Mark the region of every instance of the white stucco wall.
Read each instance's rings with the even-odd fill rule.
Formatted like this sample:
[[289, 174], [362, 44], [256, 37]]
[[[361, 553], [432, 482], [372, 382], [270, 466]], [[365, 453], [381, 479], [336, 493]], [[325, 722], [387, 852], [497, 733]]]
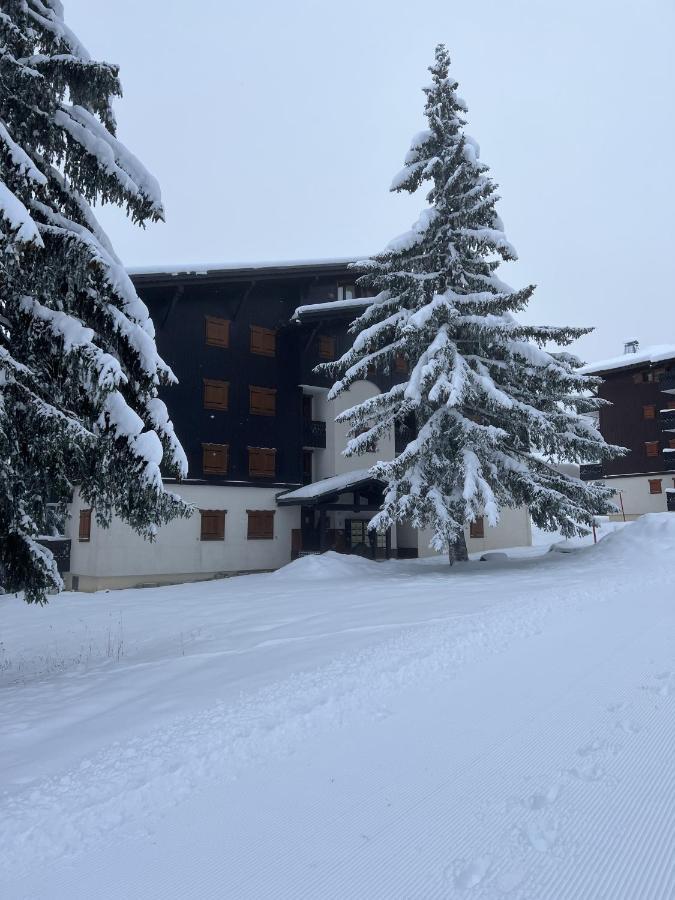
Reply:
[[314, 466], [313, 479], [317, 480], [337, 474], [370, 467], [380, 460], [387, 460], [394, 458], [394, 437], [392, 428], [391, 434], [380, 439], [376, 452], [363, 454], [359, 456], [345, 457], [342, 452], [347, 444], [348, 424], [335, 423], [335, 419], [338, 414], [378, 394], [379, 390], [376, 385], [368, 381], [356, 381], [349, 389], [333, 401], [327, 401], [327, 392], [315, 392], [313, 402], [313, 417], [326, 421], [326, 450], [315, 450], [313, 460]]
[[[82, 543], [78, 539], [80, 500], [76, 497], [68, 527], [72, 541], [71, 574], [98, 579], [126, 577], [140, 583], [166, 579], [172, 576], [202, 575], [278, 568], [291, 559], [291, 530], [300, 527], [299, 508], [278, 508], [274, 500], [280, 488], [240, 486], [183, 485], [172, 488], [197, 509], [226, 509], [224, 541], [200, 541], [200, 516], [198, 510], [190, 518], [173, 521], [160, 529], [156, 541], [149, 544], [118, 519], [114, 519], [109, 529], [101, 529], [92, 518], [91, 541]], [[249, 510], [275, 510], [274, 538], [270, 540], [247, 540], [248, 510]]]
[[[501, 510], [499, 524], [491, 528], [485, 521], [484, 528], [484, 539], [471, 538], [469, 526], [465, 526], [465, 535], [468, 553], [478, 553], [511, 547], [530, 546], [532, 542], [531, 523], [528, 510], [524, 507], [517, 508], [505, 508]], [[428, 546], [433, 532], [428, 529], [423, 529], [417, 533], [418, 557], [427, 557], [437, 555], [435, 551]], [[399, 532], [399, 546], [407, 546], [401, 543], [401, 535]]]
[[[620, 491], [624, 509], [627, 519], [633, 519], [650, 512], [663, 512], [667, 510], [666, 489], [675, 487], [675, 473], [655, 473], [651, 475], [640, 475], [625, 477], [608, 478], [605, 483], [616, 491], [613, 501], [620, 509], [612, 517], [618, 520], [622, 518], [619, 495]], [[659, 494], [650, 494], [649, 479], [661, 479], [663, 492]]]

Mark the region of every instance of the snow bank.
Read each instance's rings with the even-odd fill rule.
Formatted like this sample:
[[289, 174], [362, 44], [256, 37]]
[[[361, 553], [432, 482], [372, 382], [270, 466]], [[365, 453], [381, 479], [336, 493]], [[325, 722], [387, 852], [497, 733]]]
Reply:
[[341, 554], [331, 550], [320, 555], [312, 555], [301, 557], [270, 575], [277, 580], [320, 580], [357, 579], [368, 576], [377, 577], [382, 564], [359, 556]]

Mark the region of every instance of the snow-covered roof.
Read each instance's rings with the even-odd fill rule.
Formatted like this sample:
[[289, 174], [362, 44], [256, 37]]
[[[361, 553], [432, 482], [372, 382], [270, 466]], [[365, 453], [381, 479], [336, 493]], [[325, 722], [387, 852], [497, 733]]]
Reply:
[[298, 307], [291, 318], [299, 322], [303, 318], [313, 318], [327, 314], [338, 315], [342, 313], [346, 314], [355, 315], [358, 310], [364, 309], [372, 303], [372, 298], [354, 298], [350, 299], [311, 304]]
[[329, 477], [288, 492], [277, 495], [277, 503], [281, 505], [286, 504], [290, 505], [318, 500], [329, 495], [342, 493], [374, 479], [370, 474], [370, 469], [360, 469]]
[[220, 272], [231, 272], [243, 270], [285, 269], [347, 266], [362, 257], [356, 256], [345, 257], [273, 261], [265, 261], [217, 263], [186, 263], [170, 265], [164, 265], [129, 267], [127, 271], [130, 276], [147, 276], [205, 275]]
[[656, 345], [639, 350], [635, 353], [626, 353], [619, 356], [583, 366], [579, 371], [583, 374], [597, 374], [623, 368], [647, 364], [653, 364], [670, 359], [675, 359], [675, 344], [666, 344], [662, 345]]

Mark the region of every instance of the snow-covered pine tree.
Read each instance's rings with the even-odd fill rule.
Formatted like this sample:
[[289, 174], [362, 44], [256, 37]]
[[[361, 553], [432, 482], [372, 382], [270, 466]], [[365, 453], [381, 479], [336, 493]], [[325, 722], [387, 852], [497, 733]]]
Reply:
[[337, 380], [329, 396], [336, 397], [374, 366], [392, 370], [395, 356], [404, 355], [410, 371], [405, 381], [341, 414], [339, 419], [351, 425], [346, 455], [360, 454], [397, 425], [411, 425], [416, 435], [393, 461], [380, 461], [371, 472], [387, 483], [383, 508], [370, 523], [372, 528], [388, 527], [398, 520], [433, 529], [433, 547], [449, 549], [450, 560], [467, 557], [463, 526], [483, 515], [491, 526], [498, 522], [501, 508], [527, 505], [537, 526], [569, 536], [591, 526], [593, 514], [608, 511], [611, 492], [599, 484], [583, 482], [557, 471], [552, 462], [610, 458], [619, 452], [605, 443], [587, 414], [602, 403], [589, 392], [598, 381], [578, 374], [579, 359], [566, 352], [549, 353], [544, 347], [549, 342], [564, 346], [591, 329], [567, 327], [538, 327], [519, 323], [514, 315], [527, 305], [535, 286], [513, 291], [495, 274], [500, 262], [517, 259], [495, 209], [498, 195], [474, 140], [464, 133], [466, 107], [449, 72], [449, 56], [443, 44], [436, 48], [431, 85], [425, 88], [428, 129], [415, 136], [401, 173], [395, 177], [390, 190], [413, 192], [429, 181], [428, 206], [409, 232], [392, 241], [382, 253], [357, 264], [360, 285], [376, 294], [371, 306], [350, 326], [355, 338], [351, 349], [335, 362], [321, 367]]
[[0, 251], [0, 586], [7, 591], [25, 590], [25, 600], [43, 602], [47, 593], [63, 587], [51, 553], [35, 539], [50, 532], [50, 503], [65, 503], [75, 484], [104, 526], [115, 512], [144, 536], [152, 536], [158, 525], [188, 511], [180, 498], [164, 489], [160, 469], [179, 478], [186, 474], [186, 459], [157, 389], [176, 380], [156, 351], [153, 323], [89, 205], [97, 201], [120, 204], [137, 224], [163, 218], [160, 188], [135, 157], [116, 138], [111, 99], [121, 93], [117, 66], [94, 61], [65, 23], [61, 0], [0, 0]]

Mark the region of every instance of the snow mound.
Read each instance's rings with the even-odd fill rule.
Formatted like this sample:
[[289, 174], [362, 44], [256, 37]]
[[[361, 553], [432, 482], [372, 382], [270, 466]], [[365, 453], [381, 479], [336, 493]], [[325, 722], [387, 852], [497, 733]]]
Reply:
[[274, 572], [271, 576], [278, 579], [323, 579], [332, 580], [340, 578], [360, 578], [366, 575], [376, 575], [378, 571], [378, 564], [373, 561], [359, 556], [342, 554], [332, 551], [328, 551], [320, 555], [310, 555], [302, 557]]
[[646, 514], [636, 521], [629, 523], [624, 527], [609, 534], [598, 546], [598, 550], [612, 557], [617, 557], [622, 559], [635, 558], [637, 554], [663, 556], [664, 552], [675, 553], [675, 515], [670, 512]]

